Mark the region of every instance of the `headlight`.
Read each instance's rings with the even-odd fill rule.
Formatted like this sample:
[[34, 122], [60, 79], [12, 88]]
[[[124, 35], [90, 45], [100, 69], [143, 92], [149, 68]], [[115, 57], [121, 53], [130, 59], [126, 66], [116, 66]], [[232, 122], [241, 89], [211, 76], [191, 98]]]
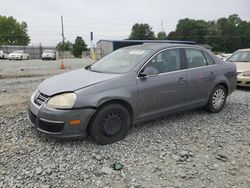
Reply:
[[250, 76], [250, 71], [247, 71], [242, 74], [242, 75], [248, 77]]
[[47, 101], [47, 106], [51, 108], [60, 109], [68, 109], [72, 108], [74, 104], [76, 99], [76, 95], [73, 93], [62, 93], [64, 94], [60, 94], [53, 97], [49, 99], [48, 103]]
[[39, 92], [38, 92], [37, 88], [33, 93], [31, 97], [31, 100], [34, 101], [34, 100], [37, 96]]

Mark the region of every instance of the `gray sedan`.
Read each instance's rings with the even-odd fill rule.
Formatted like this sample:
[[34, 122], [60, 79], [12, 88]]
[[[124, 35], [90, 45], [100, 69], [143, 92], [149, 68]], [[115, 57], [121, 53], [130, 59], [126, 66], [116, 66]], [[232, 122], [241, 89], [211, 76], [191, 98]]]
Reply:
[[146, 44], [128, 47], [117, 50], [101, 59], [92, 65], [88, 67], [61, 74], [48, 79], [42, 82], [32, 96], [29, 105], [29, 121], [36, 129], [48, 135], [56, 137], [82, 137], [89, 135], [99, 144], [110, 144], [122, 139], [126, 136], [131, 126], [138, 122], [153, 119], [162, 116], [170, 115], [174, 113], [206, 107], [209, 112], [214, 113], [220, 112], [224, 106], [227, 96], [235, 90], [237, 81], [236, 66], [232, 63], [226, 63], [210, 52], [201, 47], [188, 45], [166, 44]]

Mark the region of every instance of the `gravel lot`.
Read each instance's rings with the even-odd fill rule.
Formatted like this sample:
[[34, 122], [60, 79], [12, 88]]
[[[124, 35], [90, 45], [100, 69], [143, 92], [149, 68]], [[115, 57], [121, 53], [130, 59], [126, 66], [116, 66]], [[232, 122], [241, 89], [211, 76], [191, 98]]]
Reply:
[[[65, 60], [66, 70], [59, 70], [60, 62], [34, 60], [22, 61], [10, 61], [4, 60], [0, 61], [0, 94], [1, 98], [0, 109], [0, 187], [84, 187], [88, 188], [95, 187], [175, 187], [221, 187], [250, 188], [250, 89], [239, 88], [229, 98], [223, 111], [218, 114], [211, 114], [203, 110], [198, 110], [135, 125], [125, 139], [115, 144], [103, 146], [96, 145], [90, 138], [82, 140], [59, 140], [48, 138], [38, 133], [29, 126], [26, 113], [27, 103], [32, 92], [40, 82], [49, 76], [91, 64], [91, 60]], [[122, 170], [115, 171], [109, 166], [117, 161], [124, 165]]]

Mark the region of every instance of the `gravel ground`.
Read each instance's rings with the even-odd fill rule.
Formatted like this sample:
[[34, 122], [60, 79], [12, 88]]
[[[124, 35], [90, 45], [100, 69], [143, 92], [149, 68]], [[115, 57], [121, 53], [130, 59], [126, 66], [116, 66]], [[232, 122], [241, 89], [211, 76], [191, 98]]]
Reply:
[[[216, 114], [211, 114], [203, 110], [198, 110], [135, 125], [125, 139], [115, 144], [103, 146], [96, 145], [90, 138], [79, 140], [59, 140], [48, 138], [38, 133], [29, 126], [26, 113], [27, 103], [32, 92], [41, 81], [47, 77], [71, 69], [58, 70], [59, 62], [52, 65], [47, 62], [38, 62], [29, 60], [28, 64], [32, 67], [32, 71], [27, 71], [27, 62], [11, 62], [9, 67], [5, 61], [0, 61], [0, 74], [5, 76], [0, 77], [0, 94], [1, 98], [0, 111], [0, 187], [87, 187], [138, 187], [212, 187], [221, 187], [250, 188], [250, 89], [239, 88], [229, 97], [223, 112]], [[71, 60], [65, 65], [74, 69], [92, 62], [87, 60]], [[124, 164], [123, 170], [114, 171], [109, 165], [117, 162]], [[16, 76], [19, 71], [23, 71], [22, 76]], [[51, 70], [47, 71], [49, 65]], [[16, 64], [20, 65], [17, 69]], [[8, 74], [4, 73], [7, 69]]]

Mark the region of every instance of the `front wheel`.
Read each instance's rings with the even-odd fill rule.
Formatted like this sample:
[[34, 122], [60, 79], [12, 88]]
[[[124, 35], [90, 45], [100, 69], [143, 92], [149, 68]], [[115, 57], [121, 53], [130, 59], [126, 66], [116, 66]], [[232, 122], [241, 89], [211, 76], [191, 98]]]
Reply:
[[116, 142], [124, 138], [127, 134], [130, 128], [131, 124], [131, 117], [127, 109], [123, 106], [119, 104], [110, 104], [101, 108], [94, 117], [94, 118], [90, 125], [89, 130], [90, 135], [94, 140], [97, 143], [102, 145], [109, 144]]
[[225, 104], [227, 96], [227, 91], [225, 87], [221, 85], [217, 85], [219, 86], [216, 86], [210, 96], [207, 107], [208, 111], [212, 113], [216, 113], [220, 112], [223, 108]]

